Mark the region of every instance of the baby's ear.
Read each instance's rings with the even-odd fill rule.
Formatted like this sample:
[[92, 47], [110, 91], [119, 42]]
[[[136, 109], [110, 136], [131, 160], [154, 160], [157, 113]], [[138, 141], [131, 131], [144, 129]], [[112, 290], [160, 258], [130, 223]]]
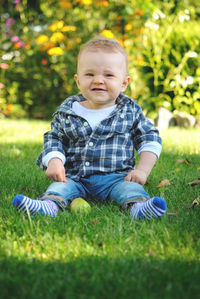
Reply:
[[126, 76], [122, 84], [121, 92], [124, 92], [126, 89], [130, 81], [130, 77], [128, 76]]
[[79, 81], [77, 73], [76, 75], [75, 73], [74, 78], [75, 79], [78, 89], [79, 87]]

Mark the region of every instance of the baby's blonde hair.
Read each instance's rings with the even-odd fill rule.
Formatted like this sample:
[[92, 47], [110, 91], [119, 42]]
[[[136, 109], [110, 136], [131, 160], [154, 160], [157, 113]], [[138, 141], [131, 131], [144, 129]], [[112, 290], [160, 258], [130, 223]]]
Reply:
[[102, 50], [109, 53], [112, 52], [119, 52], [124, 56], [125, 60], [126, 68], [126, 72], [128, 72], [128, 56], [125, 50], [117, 40], [109, 38], [107, 38], [103, 36], [97, 36], [95, 37], [84, 44], [82, 46], [79, 52], [78, 57], [78, 62], [81, 55], [84, 51], [94, 51], [98, 49]]

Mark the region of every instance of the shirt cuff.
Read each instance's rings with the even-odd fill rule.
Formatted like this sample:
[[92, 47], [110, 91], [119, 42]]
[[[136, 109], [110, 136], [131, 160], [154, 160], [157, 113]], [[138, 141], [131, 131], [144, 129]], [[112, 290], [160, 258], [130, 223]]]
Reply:
[[161, 144], [157, 142], [151, 142], [144, 144], [138, 151], [139, 154], [144, 151], [154, 152], [152, 153], [156, 154], [157, 158], [159, 158], [162, 148]]
[[58, 151], [53, 151], [51, 152], [50, 152], [42, 158], [42, 164], [47, 167], [48, 167], [48, 165], [49, 161], [53, 158], [58, 158], [62, 161], [63, 165], [65, 164], [66, 160], [65, 156], [60, 152]]

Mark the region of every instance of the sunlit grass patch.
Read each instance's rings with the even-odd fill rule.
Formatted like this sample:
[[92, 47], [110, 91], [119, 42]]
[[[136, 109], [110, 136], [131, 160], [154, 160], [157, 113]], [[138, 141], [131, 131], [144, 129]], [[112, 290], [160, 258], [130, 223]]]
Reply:
[[[13, 209], [11, 203], [14, 196], [19, 193], [35, 198], [45, 191], [49, 183], [44, 174], [37, 166], [35, 161], [42, 149], [43, 133], [50, 129], [49, 122], [41, 121], [30, 121], [0, 120], [0, 127], [0, 257], [0, 297], [5, 298], [134, 298], [152, 298], [198, 298], [200, 290], [199, 280], [200, 272], [200, 206], [188, 210], [192, 201], [199, 196], [199, 185], [192, 187], [187, 184], [200, 176], [200, 168], [199, 152], [200, 146], [199, 131], [174, 128], [161, 132], [163, 140], [163, 151], [160, 158], [152, 172], [145, 187], [151, 195], [163, 196], [166, 200], [168, 207], [168, 212], [178, 212], [174, 215], [165, 215], [161, 220], [145, 221], [133, 221], [128, 214], [121, 211], [118, 205], [111, 203], [103, 203], [90, 202], [92, 208], [90, 213], [86, 215], [78, 215], [71, 213], [69, 209], [64, 212], [60, 212], [56, 218], [52, 218], [41, 215], [29, 218]], [[158, 188], [158, 183], [164, 179], [168, 179], [170, 183], [167, 187]], [[190, 163], [176, 163], [178, 159], [187, 159]]]

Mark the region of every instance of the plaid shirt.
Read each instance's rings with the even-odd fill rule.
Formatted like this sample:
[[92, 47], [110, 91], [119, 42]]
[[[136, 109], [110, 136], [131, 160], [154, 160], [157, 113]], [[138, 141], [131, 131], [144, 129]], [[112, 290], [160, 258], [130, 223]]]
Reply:
[[134, 149], [139, 150], [145, 144], [149, 142], [157, 142], [161, 144], [161, 139], [157, 130], [150, 121], [145, 118], [139, 105], [125, 94], [121, 93], [116, 100], [117, 105], [114, 111], [106, 118], [93, 130], [85, 119], [75, 114], [72, 108], [73, 101], [83, 101], [86, 99], [81, 95], [75, 95], [67, 98], [54, 114], [54, 120], [51, 124], [51, 131], [44, 133], [44, 144], [43, 151], [37, 159], [37, 163], [44, 171], [46, 168], [42, 163], [42, 158], [50, 152], [55, 151], [61, 152], [65, 156], [66, 160], [65, 167], [67, 176], [77, 181], [81, 177], [85, 177], [92, 174], [118, 172], [129, 171], [135, 168], [135, 160]]

